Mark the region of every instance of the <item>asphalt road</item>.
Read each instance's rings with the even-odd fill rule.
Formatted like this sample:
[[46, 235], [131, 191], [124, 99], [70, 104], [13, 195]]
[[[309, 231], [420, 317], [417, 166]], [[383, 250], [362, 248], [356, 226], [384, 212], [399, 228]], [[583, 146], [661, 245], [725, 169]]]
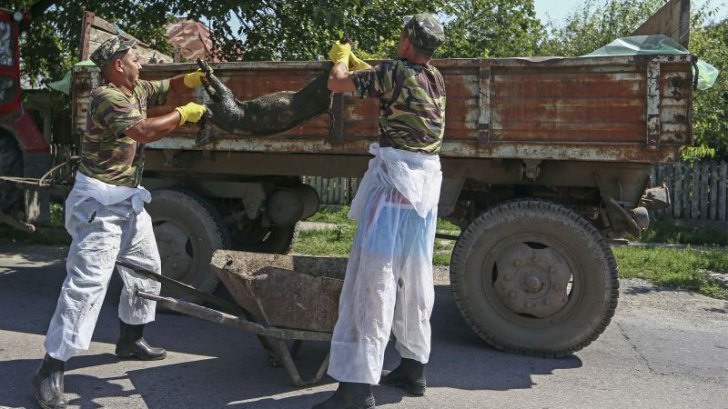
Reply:
[[[622, 293], [616, 315], [602, 337], [583, 350], [566, 359], [543, 359], [505, 354], [489, 348], [474, 335], [460, 317], [441, 270], [433, 318], [433, 351], [428, 369], [428, 391], [424, 398], [403, 397], [395, 390], [377, 386], [374, 391], [378, 407], [395, 408], [638, 408], [728, 408], [728, 303], [690, 293], [656, 288], [643, 281], [621, 280]], [[118, 279], [114, 279], [101, 315], [90, 351], [68, 361], [64, 386], [72, 408], [276, 408], [307, 408], [327, 397], [336, 385], [327, 377], [321, 386], [294, 389], [284, 369], [271, 367], [257, 339], [249, 333], [182, 315], [160, 314], [145, 334], [150, 342], [168, 348], [168, 359], [156, 362], [120, 361], [112, 354], [118, 331], [116, 310], [119, 288]], [[43, 340], [64, 276], [65, 249], [37, 246], [0, 246], [0, 408], [36, 408], [29, 381], [43, 354]], [[327, 350], [327, 344], [304, 344], [298, 362], [304, 373], [312, 374]], [[385, 366], [394, 367], [398, 358], [389, 350]]]

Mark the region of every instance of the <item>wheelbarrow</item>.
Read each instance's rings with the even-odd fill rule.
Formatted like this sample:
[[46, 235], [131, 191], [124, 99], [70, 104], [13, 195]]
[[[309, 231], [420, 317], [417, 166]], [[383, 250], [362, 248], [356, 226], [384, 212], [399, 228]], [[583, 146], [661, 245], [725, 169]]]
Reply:
[[[269, 254], [224, 250], [218, 250], [213, 253], [210, 265], [234, 299], [234, 303], [213, 295], [204, 293], [188, 285], [161, 275], [119, 262], [118, 265], [131, 269], [141, 275], [159, 282], [178, 293], [183, 293], [192, 298], [183, 299], [137, 291], [137, 296], [154, 301], [170, 310], [240, 329], [257, 335], [274, 365], [281, 364], [286, 370], [295, 385], [300, 387], [319, 383], [327, 368], [329, 357], [328, 352], [314, 377], [308, 380], [303, 380], [294, 360], [302, 341], [329, 341], [338, 315], [338, 301], [343, 282], [347, 259], [341, 258]], [[203, 306], [202, 303], [216, 307]], [[287, 345], [292, 340], [292, 347]]]

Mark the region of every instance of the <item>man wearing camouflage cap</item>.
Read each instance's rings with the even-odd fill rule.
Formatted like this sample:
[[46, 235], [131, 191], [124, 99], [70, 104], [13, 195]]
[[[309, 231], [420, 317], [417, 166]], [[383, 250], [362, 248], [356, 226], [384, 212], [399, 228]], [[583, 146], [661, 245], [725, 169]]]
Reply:
[[[74, 186], [65, 203], [65, 225], [72, 238], [67, 261], [67, 273], [44, 345], [46, 354], [33, 380], [35, 395], [42, 408], [66, 408], [66, 402], [63, 397], [63, 363], [79, 352], [88, 349], [102, 303], [117, 260], [161, 274], [160, 259], [150, 219], [143, 206], [151, 200], [151, 194], [140, 185], [144, 161], [144, 145], [158, 140], [186, 122], [198, 122], [206, 107], [191, 102], [159, 116], [147, 118], [147, 107], [164, 104], [170, 95], [189, 95], [191, 89], [201, 84], [202, 72], [196, 72], [159, 81], [139, 80], [140, 63], [134, 42], [115, 37], [103, 42], [90, 58], [100, 69], [106, 83], [91, 92], [89, 108], [90, 130], [81, 139], [81, 159]], [[156, 294], [161, 290], [158, 282], [140, 277], [127, 268], [117, 267], [124, 283], [119, 303], [120, 335], [115, 352], [119, 357], [146, 360], [165, 359], [166, 350], [149, 346], [143, 337], [144, 326], [154, 320], [156, 303], [135, 296], [136, 289]]]
[[[328, 374], [340, 382], [337, 391], [327, 400], [317, 405], [313, 409], [368, 409], [376, 406], [370, 385], [379, 383], [400, 388], [412, 395], [423, 396], [426, 387], [424, 368], [429, 359], [431, 338], [430, 317], [434, 300], [432, 261], [438, 203], [442, 176], [438, 154], [444, 133], [445, 119], [445, 87], [443, 78], [437, 69], [429, 64], [433, 53], [444, 40], [443, 28], [434, 15], [423, 13], [406, 18], [400, 37], [396, 59], [371, 67], [351, 53], [350, 45], [336, 42], [328, 55], [334, 63], [328, 82], [329, 89], [334, 92], [354, 92], [360, 97], [378, 98], [380, 104], [379, 141], [369, 147], [374, 157], [370, 162], [351, 207], [350, 217], [358, 221], [357, 233], [352, 248], [339, 304], [339, 317], [333, 333]], [[395, 346], [401, 357], [400, 365], [391, 372], [382, 373], [384, 354], [391, 332], [396, 339]]]

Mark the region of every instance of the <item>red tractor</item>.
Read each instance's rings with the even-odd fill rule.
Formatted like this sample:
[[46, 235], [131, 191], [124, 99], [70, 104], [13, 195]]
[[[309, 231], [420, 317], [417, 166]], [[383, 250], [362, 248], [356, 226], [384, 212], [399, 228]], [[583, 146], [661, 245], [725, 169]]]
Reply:
[[23, 230], [33, 231], [32, 223], [43, 217], [47, 212], [41, 211], [42, 203], [48, 200], [41, 200], [37, 191], [22, 189], [22, 181], [26, 178], [38, 178], [47, 172], [51, 164], [50, 147], [29, 114], [23, 106], [21, 89], [19, 39], [21, 25], [28, 22], [29, 14], [0, 8], [0, 223], [6, 223]]

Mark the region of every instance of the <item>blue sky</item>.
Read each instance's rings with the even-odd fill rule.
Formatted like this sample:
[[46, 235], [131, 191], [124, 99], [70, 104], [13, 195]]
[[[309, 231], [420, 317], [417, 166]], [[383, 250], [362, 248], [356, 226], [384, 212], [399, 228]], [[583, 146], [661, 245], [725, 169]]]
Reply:
[[[545, 23], [549, 18], [557, 24], [567, 16], [578, 6], [582, 4], [586, 0], [534, 0], [534, 4], [536, 9], [537, 17]], [[720, 5], [718, 15], [718, 20], [728, 17], [728, 6], [726, 6], [726, 0], [694, 0], [691, 3], [693, 8], [703, 5], [707, 1], [714, 6]]]
[[570, 10], [573, 10], [576, 6], [580, 4], [582, 0], [534, 0], [534, 4], [536, 9], [537, 17], [545, 23], [549, 18], [555, 22], [559, 21], [568, 15]]

